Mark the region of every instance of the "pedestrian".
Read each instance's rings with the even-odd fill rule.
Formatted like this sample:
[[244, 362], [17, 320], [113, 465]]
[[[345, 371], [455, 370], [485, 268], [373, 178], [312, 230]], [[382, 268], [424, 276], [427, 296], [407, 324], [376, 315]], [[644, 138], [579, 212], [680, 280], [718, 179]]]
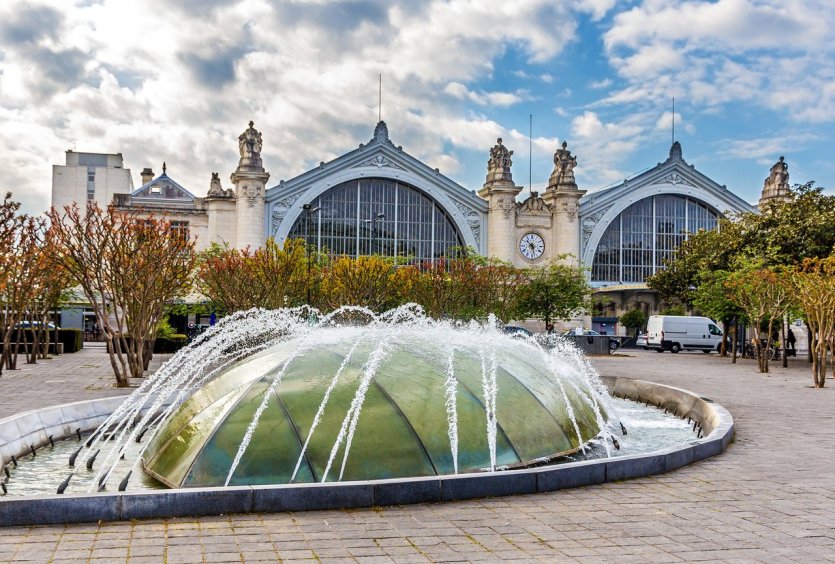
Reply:
[[793, 355], [796, 355], [796, 350], [795, 346], [796, 342], [796, 338], [791, 328], [789, 328], [786, 339], [787, 345], [787, 350], [791, 350]]

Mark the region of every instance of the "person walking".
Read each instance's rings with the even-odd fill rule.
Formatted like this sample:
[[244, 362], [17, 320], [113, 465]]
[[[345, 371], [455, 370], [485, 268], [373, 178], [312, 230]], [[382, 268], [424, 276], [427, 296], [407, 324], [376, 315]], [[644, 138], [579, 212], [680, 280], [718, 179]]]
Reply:
[[795, 346], [796, 342], [796, 338], [791, 328], [789, 328], [786, 338], [787, 347], [787, 351], [791, 351], [791, 356], [796, 356], [796, 350]]

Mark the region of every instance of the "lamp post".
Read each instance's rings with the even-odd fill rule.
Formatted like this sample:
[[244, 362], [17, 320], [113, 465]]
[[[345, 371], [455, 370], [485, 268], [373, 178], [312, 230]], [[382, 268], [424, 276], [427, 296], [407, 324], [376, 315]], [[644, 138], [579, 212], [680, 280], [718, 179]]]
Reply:
[[368, 219], [364, 220], [365, 223], [371, 225], [371, 234], [369, 237], [369, 254], [372, 254], [373, 248], [371, 248], [371, 238], [373, 235], [374, 242], [374, 246], [379, 249], [378, 234], [376, 226], [378, 221], [385, 218], [385, 213], [380, 212], [372, 219]]
[[319, 212], [321, 209], [320, 205], [314, 208], [312, 204], [308, 203], [303, 205], [303, 209], [306, 214], [306, 242], [307, 264], [307, 286], [306, 291], [307, 297], [306, 302], [309, 307], [311, 298], [311, 264], [310, 221], [312, 214]]

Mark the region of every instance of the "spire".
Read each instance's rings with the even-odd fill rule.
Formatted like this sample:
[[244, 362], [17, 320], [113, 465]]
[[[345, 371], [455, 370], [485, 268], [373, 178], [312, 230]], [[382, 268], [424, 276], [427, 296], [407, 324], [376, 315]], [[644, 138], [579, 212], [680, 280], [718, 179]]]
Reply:
[[166, 174], [167, 166], [166, 167], [166, 162], [164, 161], [162, 166], [163, 174]]

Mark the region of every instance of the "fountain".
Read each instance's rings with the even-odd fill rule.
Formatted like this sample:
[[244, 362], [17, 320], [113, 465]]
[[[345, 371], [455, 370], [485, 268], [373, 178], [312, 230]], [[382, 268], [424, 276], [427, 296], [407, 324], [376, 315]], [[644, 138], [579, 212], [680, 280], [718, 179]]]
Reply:
[[[566, 357], [531, 340], [505, 336], [493, 322], [462, 325], [426, 318], [416, 306], [406, 306], [378, 316], [362, 308], [344, 308], [327, 316], [314, 316], [306, 309], [275, 311], [254, 310], [230, 316], [136, 391], [85, 445], [90, 466], [96, 456], [104, 456], [96, 483], [105, 487], [129, 443], [148, 435], [131, 463], [169, 487], [219, 486], [367, 480], [442, 475], [525, 467], [578, 452], [604, 431], [611, 410], [603, 387], [579, 356]], [[116, 438], [113, 445], [106, 444], [105, 435]], [[98, 454], [104, 444], [108, 454]]]
[[[684, 391], [630, 379], [601, 379], [588, 361], [574, 346], [556, 339], [548, 343], [504, 334], [493, 319], [465, 324], [427, 318], [413, 303], [378, 315], [359, 307], [344, 307], [326, 316], [308, 307], [273, 311], [252, 310], [228, 316], [168, 361], [118, 406], [109, 399], [108, 415], [93, 419], [89, 414], [36, 430], [0, 448], [24, 457], [21, 444], [29, 440], [26, 466], [45, 468], [29, 477], [15, 467], [12, 476], [13, 495], [39, 492], [53, 479], [52, 497], [0, 501], [0, 521], [23, 523], [380, 505], [550, 490], [666, 471], [722, 451], [733, 434], [732, 420], [720, 406]], [[670, 415], [610, 396], [607, 388], [619, 396], [657, 405]], [[62, 454], [60, 460], [34, 452], [44, 446]], [[147, 488], [167, 488], [176, 496], [167, 498]], [[92, 434], [81, 436], [93, 420], [99, 423]], [[41, 503], [65, 510], [43, 511]], [[56, 409], [67, 418], [67, 408]]]

